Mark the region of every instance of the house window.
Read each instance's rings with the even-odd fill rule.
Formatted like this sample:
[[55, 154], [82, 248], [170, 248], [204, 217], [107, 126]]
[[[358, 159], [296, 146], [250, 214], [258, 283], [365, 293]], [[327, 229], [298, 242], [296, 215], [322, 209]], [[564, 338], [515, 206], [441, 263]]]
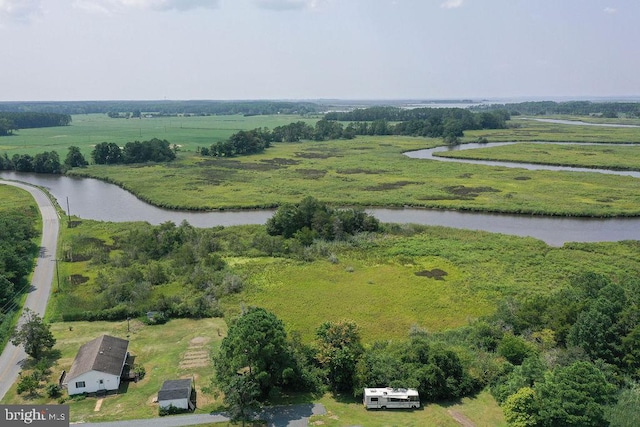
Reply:
[[84, 381], [80, 381], [75, 383], [76, 388], [82, 388], [86, 387], [85, 383]]

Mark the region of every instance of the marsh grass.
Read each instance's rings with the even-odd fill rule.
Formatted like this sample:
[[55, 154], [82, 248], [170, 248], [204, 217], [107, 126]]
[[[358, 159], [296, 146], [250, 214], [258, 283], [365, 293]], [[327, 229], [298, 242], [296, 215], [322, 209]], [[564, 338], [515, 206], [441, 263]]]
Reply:
[[570, 166], [588, 168], [599, 168], [619, 170], [640, 170], [640, 146], [607, 146], [556, 144], [543, 144], [521, 143], [519, 144], [470, 150], [461, 150], [437, 153], [438, 156], [471, 159], [505, 161], [514, 162], [522, 162], [563, 166]]

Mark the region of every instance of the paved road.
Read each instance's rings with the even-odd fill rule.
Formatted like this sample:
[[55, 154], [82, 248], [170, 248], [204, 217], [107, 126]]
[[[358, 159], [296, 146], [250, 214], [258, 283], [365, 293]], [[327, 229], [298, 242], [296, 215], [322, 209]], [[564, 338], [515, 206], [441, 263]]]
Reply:
[[[199, 414], [167, 416], [158, 418], [109, 422], [97, 423], [77, 423], [76, 426], [81, 427], [176, 427], [218, 422], [225, 422], [230, 420], [224, 413], [213, 413], [211, 414]], [[298, 405], [282, 406], [265, 408], [253, 418], [266, 420], [269, 427], [308, 427], [308, 420], [311, 415], [322, 415], [326, 413], [324, 406], [320, 404], [302, 404]]]
[[[0, 184], [11, 185], [18, 187], [30, 192], [34, 198], [40, 210], [43, 224], [42, 239], [39, 254], [32, 278], [31, 287], [24, 305], [43, 317], [51, 290], [55, 269], [56, 252], [59, 227], [59, 220], [56, 209], [51, 201], [43, 191], [35, 187], [20, 183], [0, 180]], [[8, 390], [15, 381], [21, 369], [20, 365], [22, 361], [26, 359], [26, 354], [21, 346], [16, 348], [9, 342], [0, 356], [0, 399], [2, 399]]]
[[[36, 201], [40, 210], [43, 222], [42, 240], [39, 254], [32, 278], [31, 288], [24, 305], [44, 317], [44, 315], [54, 277], [57, 242], [59, 229], [59, 220], [56, 209], [51, 201], [43, 191], [35, 187], [21, 183], [0, 180], [0, 184], [11, 185], [18, 187], [30, 192]], [[173, 427], [230, 421], [224, 413], [213, 413], [211, 414], [196, 414], [147, 419], [97, 423], [82, 423], [76, 424], [83, 427]], [[327, 412], [322, 404], [302, 404], [267, 408], [255, 415], [256, 419], [267, 420], [269, 427], [307, 427], [310, 415], [321, 415]], [[16, 347], [9, 343], [0, 357], [0, 401], [15, 381], [21, 369], [20, 364], [27, 357], [22, 347]]]

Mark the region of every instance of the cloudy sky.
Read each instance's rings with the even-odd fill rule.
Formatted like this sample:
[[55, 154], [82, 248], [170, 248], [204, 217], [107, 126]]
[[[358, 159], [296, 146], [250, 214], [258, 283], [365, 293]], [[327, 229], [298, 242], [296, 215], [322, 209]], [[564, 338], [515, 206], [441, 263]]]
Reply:
[[640, 96], [640, 1], [636, 0], [0, 0], [0, 101], [23, 100], [194, 99], [426, 99], [534, 97], [552, 99], [561, 98]]

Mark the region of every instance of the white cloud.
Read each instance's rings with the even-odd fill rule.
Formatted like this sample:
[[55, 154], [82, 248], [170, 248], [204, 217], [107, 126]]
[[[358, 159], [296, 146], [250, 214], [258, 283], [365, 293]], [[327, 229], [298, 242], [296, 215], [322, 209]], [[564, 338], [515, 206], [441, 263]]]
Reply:
[[291, 10], [314, 9], [318, 8], [325, 0], [255, 0], [256, 5], [261, 8], [264, 9], [279, 11]]
[[0, 0], [0, 24], [6, 21], [12, 21], [27, 22], [34, 16], [38, 15], [42, 10], [41, 0]]
[[199, 8], [207, 8], [211, 9], [219, 7], [219, 0], [76, 0], [74, 6], [85, 11], [110, 14], [110, 13], [125, 12], [128, 10], [141, 10], [164, 11], [173, 10], [184, 11]]
[[465, 0], [447, 0], [439, 6], [442, 8], [449, 9], [458, 8], [462, 6], [464, 1]]
[[606, 13], [609, 14], [613, 14], [617, 13], [617, 9], [615, 8], [610, 7], [606, 7], [602, 10]]

